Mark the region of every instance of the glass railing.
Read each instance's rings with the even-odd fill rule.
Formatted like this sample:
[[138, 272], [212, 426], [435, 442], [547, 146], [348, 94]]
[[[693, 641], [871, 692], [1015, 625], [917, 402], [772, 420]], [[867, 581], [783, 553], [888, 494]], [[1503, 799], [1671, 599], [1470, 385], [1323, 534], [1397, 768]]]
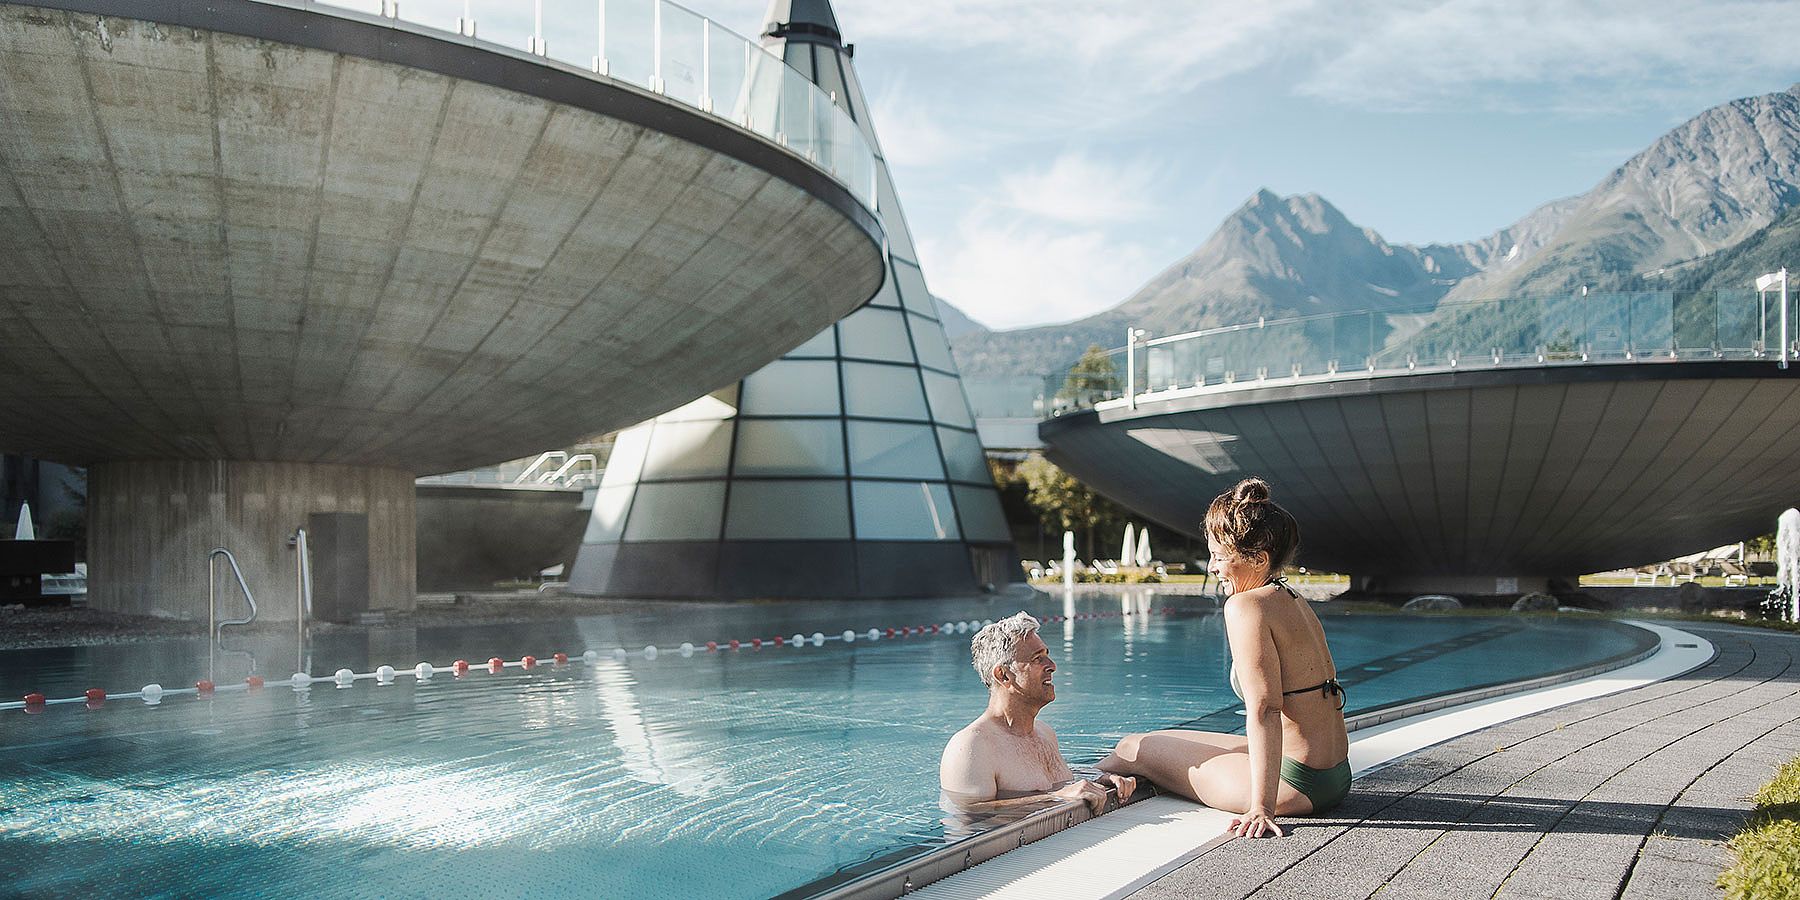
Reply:
[[349, 11], [384, 18], [444, 33], [444, 37], [474, 46], [488, 45], [519, 51], [592, 77], [632, 85], [729, 121], [793, 151], [843, 184], [867, 207], [875, 209], [875, 156], [859, 127], [827, 93], [772, 52], [694, 12], [665, 0], [328, 0], [268, 0], [286, 6], [298, 5], [321, 12]]
[[[1605, 293], [1447, 303], [1428, 309], [1353, 312], [1247, 323], [1161, 338], [1145, 337], [1134, 348], [1110, 350], [1120, 385], [1142, 393], [1225, 385], [1252, 386], [1272, 380], [1363, 376], [1421, 371], [1692, 360], [1773, 360], [1781, 355], [1781, 301], [1748, 290]], [[1087, 405], [1120, 396], [1110, 389], [1087, 398], [1063, 398], [1073, 406]], [[1789, 332], [1788, 359], [1800, 354], [1800, 342]]]

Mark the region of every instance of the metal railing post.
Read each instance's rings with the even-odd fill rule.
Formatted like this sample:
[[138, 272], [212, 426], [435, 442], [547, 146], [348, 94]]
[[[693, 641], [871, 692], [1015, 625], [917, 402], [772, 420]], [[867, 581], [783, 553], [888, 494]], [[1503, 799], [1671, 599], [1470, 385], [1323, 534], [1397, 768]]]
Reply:
[[1135, 370], [1135, 349], [1137, 329], [1133, 327], [1128, 327], [1127, 334], [1126, 357], [1127, 361], [1126, 392], [1128, 409], [1136, 409]]
[[304, 527], [298, 527], [291, 540], [296, 552], [296, 604], [297, 642], [296, 646], [297, 660], [304, 660], [304, 650], [308, 617], [312, 607], [312, 597], [310, 571], [310, 560], [307, 533]]
[[1789, 312], [1788, 279], [1787, 271], [1784, 266], [1779, 272], [1782, 287], [1781, 288], [1780, 334], [1782, 345], [1779, 367], [1784, 370], [1788, 368], [1790, 353], [1789, 330]]
[[653, 69], [651, 89], [657, 93], [663, 93], [664, 89], [663, 74], [663, 43], [662, 4], [661, 0], [652, 0], [653, 8]]

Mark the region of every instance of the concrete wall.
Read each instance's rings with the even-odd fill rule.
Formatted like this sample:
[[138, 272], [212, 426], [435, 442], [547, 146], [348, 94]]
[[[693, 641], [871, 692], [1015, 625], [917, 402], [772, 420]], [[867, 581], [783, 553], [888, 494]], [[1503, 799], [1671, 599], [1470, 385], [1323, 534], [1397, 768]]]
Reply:
[[[224, 546], [236, 556], [260, 608], [259, 620], [293, 619], [296, 607], [295, 558], [286, 538], [314, 512], [359, 512], [369, 515], [370, 604], [373, 609], [408, 610], [415, 604], [415, 502], [413, 476], [401, 470], [299, 463], [167, 461], [128, 461], [95, 464], [89, 471], [90, 548], [89, 606], [104, 610], [205, 620], [207, 613], [207, 557], [211, 549]], [[221, 561], [220, 607], [235, 616], [244, 606]]]

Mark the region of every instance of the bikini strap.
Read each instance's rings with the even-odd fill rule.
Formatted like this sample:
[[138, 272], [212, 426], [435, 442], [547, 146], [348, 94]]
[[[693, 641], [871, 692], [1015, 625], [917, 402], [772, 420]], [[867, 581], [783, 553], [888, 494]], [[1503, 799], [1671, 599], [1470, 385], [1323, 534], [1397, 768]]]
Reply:
[[1265, 586], [1278, 586], [1288, 593], [1292, 597], [1298, 600], [1300, 596], [1295, 589], [1288, 584], [1285, 576], [1272, 576], [1265, 584]]
[[1309, 687], [1282, 692], [1284, 696], [1289, 696], [1308, 693], [1315, 691], [1321, 691], [1326, 697], [1335, 696], [1339, 699], [1338, 709], [1342, 710], [1347, 699], [1347, 693], [1339, 681], [1332, 677], [1320, 683]]

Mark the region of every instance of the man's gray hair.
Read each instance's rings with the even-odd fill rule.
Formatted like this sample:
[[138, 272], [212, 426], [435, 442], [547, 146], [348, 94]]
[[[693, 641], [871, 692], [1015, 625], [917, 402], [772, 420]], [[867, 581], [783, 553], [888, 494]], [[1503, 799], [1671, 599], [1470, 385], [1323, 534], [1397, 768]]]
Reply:
[[1016, 649], [1019, 643], [1039, 630], [1040, 622], [1023, 610], [1014, 615], [985, 626], [971, 640], [972, 662], [984, 684], [992, 687], [992, 672], [997, 665], [1013, 663]]

